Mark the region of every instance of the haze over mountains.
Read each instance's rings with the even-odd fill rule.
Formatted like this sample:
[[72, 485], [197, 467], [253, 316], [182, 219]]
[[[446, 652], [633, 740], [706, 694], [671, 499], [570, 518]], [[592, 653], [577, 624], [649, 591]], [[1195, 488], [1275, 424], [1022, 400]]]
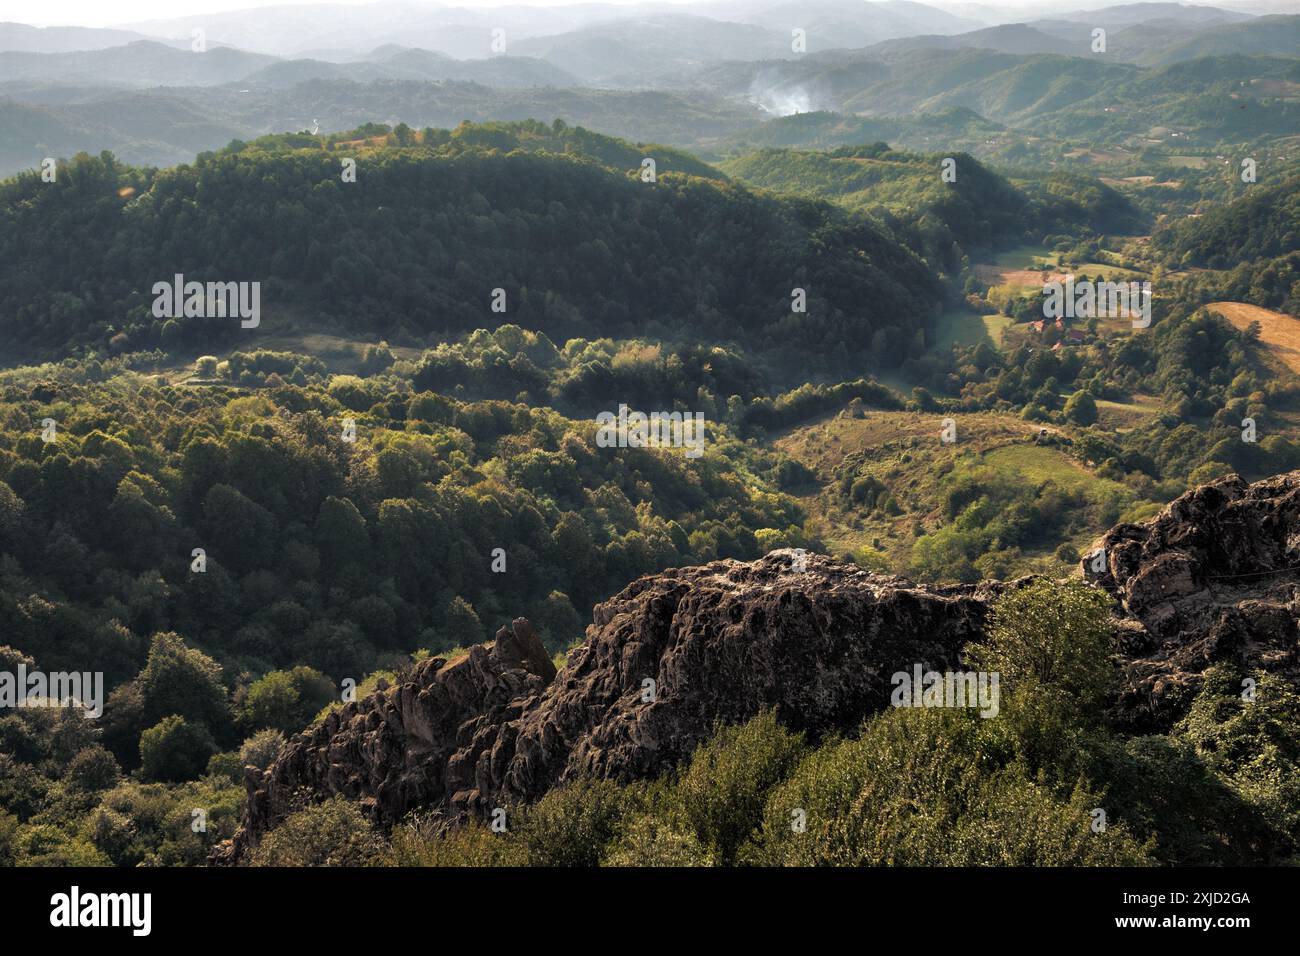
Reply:
[[[1161, 100], [1183, 96], [1189, 136], [1207, 117], [1195, 118], [1195, 97], [1237, 95], [1269, 114], [1265, 125], [1286, 126], [1299, 88], [1289, 58], [1300, 48], [1300, 16], [1256, 15], [1237, 9], [1169, 3], [1138, 3], [1077, 12], [1064, 7], [1012, 10], [965, 4], [940, 7], [907, 0], [615, 5], [471, 8], [386, 0], [366, 6], [275, 7], [137, 23], [109, 29], [0, 24], [0, 174], [31, 167], [47, 156], [110, 148], [129, 161], [169, 165], [235, 140], [295, 129], [343, 130], [371, 120], [446, 127], [467, 120], [557, 118], [635, 140], [662, 141], [708, 153], [756, 130], [770, 118], [819, 110], [863, 117], [909, 117], [893, 128], [900, 145], [925, 146], [934, 136], [934, 123], [915, 118], [964, 109], [977, 113], [975, 125], [961, 130], [963, 147], [1000, 159], [995, 138], [976, 136], [975, 126], [1045, 121], [1051, 136], [1091, 134], [1112, 100], [1137, 82], [1161, 87]], [[1188, 83], [1163, 81], [1161, 69], [1205, 57], [1249, 57], [1190, 71]], [[1093, 52], [1093, 30], [1106, 30], [1106, 51]], [[194, 30], [203, 30], [204, 53], [193, 52]]]

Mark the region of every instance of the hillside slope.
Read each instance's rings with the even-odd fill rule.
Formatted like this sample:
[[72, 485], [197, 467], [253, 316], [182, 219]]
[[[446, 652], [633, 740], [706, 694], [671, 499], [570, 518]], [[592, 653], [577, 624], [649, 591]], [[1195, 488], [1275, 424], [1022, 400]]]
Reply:
[[928, 155], [897, 150], [878, 143], [865, 146], [843, 146], [826, 152], [794, 149], [763, 149], [724, 161], [719, 167], [739, 181], [784, 193], [829, 200], [847, 208], [881, 217], [921, 255], [937, 267], [956, 271], [964, 250], [993, 247], [1012, 241], [1038, 241], [1045, 231], [1136, 231], [1142, 219], [1127, 199], [1095, 179], [1061, 174], [1012, 181], [969, 155], [958, 151]]
[[1275, 184], [1253, 184], [1242, 187], [1245, 193], [1195, 218], [1189, 217], [1159, 232], [1153, 239], [1154, 246], [1167, 256], [1168, 261], [1183, 266], [1202, 266], [1214, 268], [1231, 268], [1249, 260], [1278, 257], [1300, 249], [1300, 173], [1295, 173]]

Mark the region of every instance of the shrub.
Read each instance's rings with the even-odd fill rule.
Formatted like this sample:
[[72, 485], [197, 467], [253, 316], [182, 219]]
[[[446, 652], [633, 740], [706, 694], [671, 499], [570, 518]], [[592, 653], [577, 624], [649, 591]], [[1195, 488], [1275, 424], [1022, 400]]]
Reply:
[[701, 846], [706, 848], [723, 864], [731, 863], [739, 846], [760, 823], [768, 791], [785, 777], [805, 753], [804, 737], [779, 726], [774, 711], [767, 711], [744, 724], [720, 727], [711, 739], [697, 748], [676, 789], [684, 822], [693, 831]]
[[1097, 796], [1080, 787], [1063, 796], [1046, 783], [1035, 780], [1028, 768], [1015, 758], [985, 720], [966, 711], [892, 709], [869, 721], [858, 740], [828, 743], [808, 757], [768, 799], [761, 831], [742, 852], [741, 860], [764, 865], [1089, 865], [1145, 862], [1146, 855], [1122, 826], [1107, 827], [1101, 834], [1092, 832], [1090, 810], [1099, 805]]
[[20, 825], [16, 816], [0, 809], [0, 866], [11, 867], [16, 864], [15, 849], [15, 844]]
[[[1300, 847], [1300, 695], [1281, 677], [1259, 672], [1248, 677], [1222, 664], [1206, 672], [1205, 682], [1186, 716], [1175, 730], [1193, 746], [1209, 768], [1245, 801], [1257, 809], [1281, 837], [1280, 853], [1295, 853]], [[1243, 696], [1248, 680], [1254, 681], [1250, 700]]]
[[447, 831], [434, 820], [415, 819], [394, 830], [390, 849], [381, 860], [388, 865], [440, 867], [523, 866], [527, 861], [527, 848], [513, 833], [495, 833], [481, 823], [474, 821], [460, 828]]
[[359, 866], [377, 862], [383, 852], [383, 842], [357, 805], [340, 797], [335, 797], [325, 802], [311, 806], [292, 814], [265, 836], [250, 856], [250, 864], [258, 866]]
[[274, 762], [285, 742], [284, 735], [275, 729], [265, 729], [255, 734], [244, 742], [239, 751], [240, 767], [252, 765], [262, 770], [266, 769]]
[[714, 859], [690, 830], [668, 819], [653, 815], [644, 815], [633, 820], [620, 837], [611, 847], [601, 862], [603, 866], [622, 867], [697, 867], [714, 865]]
[[957, 819], [949, 852], [941, 859], [944, 865], [975, 866], [1134, 866], [1151, 864], [1147, 847], [1137, 844], [1125, 824], [1108, 821], [1094, 830], [1095, 812], [1106, 810], [1098, 795], [1078, 786], [1065, 801], [1054, 796], [1047, 788], [1031, 780], [1024, 765], [1017, 763], [984, 783], [965, 812]]
[[1106, 807], [1111, 818], [1124, 823], [1134, 832], [1152, 835], [1151, 857], [1164, 865], [1260, 865], [1286, 851], [1259, 811], [1211, 771], [1194, 747], [1183, 739], [1160, 736], [1147, 736], [1123, 740], [1099, 738], [1087, 744], [1085, 758], [1089, 776], [1107, 781]]
[[599, 863], [605, 846], [613, 839], [621, 822], [635, 806], [637, 791], [606, 780], [583, 779], [552, 791], [523, 815], [520, 832], [531, 865], [592, 867]]
[[51, 824], [27, 825], [18, 829], [13, 840], [13, 854], [16, 866], [98, 867], [110, 865], [111, 861], [88, 840], [66, 832]]

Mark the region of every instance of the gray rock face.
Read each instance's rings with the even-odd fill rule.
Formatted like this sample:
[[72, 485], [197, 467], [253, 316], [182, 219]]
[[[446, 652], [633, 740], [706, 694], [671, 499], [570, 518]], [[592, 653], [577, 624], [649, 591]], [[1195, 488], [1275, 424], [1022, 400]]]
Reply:
[[1199, 682], [1199, 676], [1210, 663], [1230, 660], [1296, 676], [1300, 669], [1297, 622], [1300, 617], [1300, 473], [1291, 473], [1251, 484], [1233, 475], [1186, 493], [1148, 522], [1116, 526], [1102, 539], [1106, 571], [1093, 575], [1087, 556], [1083, 562], [1085, 575], [1116, 597], [1121, 614], [1121, 646], [1129, 659], [1126, 687], [1117, 706], [1134, 729], [1163, 729]]
[[509, 629], [502, 627], [492, 645], [478, 645], [454, 662], [435, 657], [415, 667], [411, 680], [341, 707], [316, 726], [292, 738], [266, 772], [248, 766], [244, 772], [248, 798], [243, 825], [233, 841], [214, 849], [213, 862], [234, 862], [267, 831], [304, 804], [339, 794], [358, 801], [369, 816], [382, 824], [395, 821], [411, 808], [447, 804], [456, 787], [464, 783], [469, 755], [479, 755], [490, 731], [516, 718], [526, 702], [535, 698], [555, 676], [555, 668], [531, 625], [521, 617]]
[[855, 727], [866, 715], [888, 704], [891, 674], [919, 662], [938, 667], [956, 665], [962, 645], [981, 630], [988, 601], [997, 586], [921, 589], [903, 580], [879, 576], [811, 555], [804, 573], [791, 572], [793, 552], [778, 551], [752, 563], [723, 561], [642, 578], [596, 609], [586, 644], [574, 651], [554, 683], [499, 735], [511, 751], [498, 772], [485, 766], [455, 811], [473, 809], [480, 800], [531, 801], [565, 779], [584, 774], [627, 780], [657, 774], [682, 760], [713, 730], [715, 723], [745, 720], [770, 707], [786, 725], [815, 733]]
[[520, 801], [531, 802], [562, 781], [585, 773], [626, 780], [657, 774], [685, 758], [720, 722], [741, 721], [771, 707], [787, 725], [819, 734], [832, 729], [849, 730], [889, 702], [891, 674], [919, 663], [940, 669], [957, 665], [963, 644], [980, 633], [989, 602], [1002, 585], [923, 588], [809, 554], [804, 572], [792, 572], [794, 551], [777, 551], [754, 563], [723, 561], [644, 577], [596, 609], [585, 641], [558, 675], [531, 626], [523, 619], [454, 663], [435, 658], [420, 665], [407, 683], [346, 706], [288, 743], [269, 770], [248, 776], [249, 801], [243, 827], [232, 843], [218, 849], [214, 861], [234, 862], [267, 831], [305, 802], [340, 794], [356, 800], [377, 823], [390, 824], [417, 807], [439, 810], [452, 820]]
[[[723, 561], [644, 576], [595, 609], [585, 640], [558, 674], [531, 626], [521, 618], [458, 661], [427, 660], [402, 684], [340, 709], [320, 725], [292, 739], [267, 772], [249, 772], [249, 807], [237, 838], [214, 851], [214, 862], [237, 862], [246, 850], [302, 803], [341, 794], [358, 801], [374, 821], [387, 826], [415, 807], [439, 811], [449, 820], [539, 798], [553, 787], [581, 774], [628, 780], [655, 775], [683, 760], [721, 722], [743, 721], [770, 707], [785, 725], [814, 734], [851, 729], [889, 703], [891, 674], [918, 663], [939, 670], [959, 665], [963, 645], [981, 635], [990, 605], [1013, 582], [952, 587], [920, 586], [810, 554], [803, 572], [794, 572], [794, 551], [776, 551], [754, 562]], [[1194, 490], [1142, 525], [1121, 525], [1105, 535], [1106, 571], [1085, 574], [1117, 599], [1116, 629], [1126, 675], [1116, 714], [1134, 730], [1168, 727], [1210, 663], [1232, 659], [1299, 676], [1296, 622], [1300, 603], [1300, 477], [1299, 473], [1251, 485], [1233, 477]]]

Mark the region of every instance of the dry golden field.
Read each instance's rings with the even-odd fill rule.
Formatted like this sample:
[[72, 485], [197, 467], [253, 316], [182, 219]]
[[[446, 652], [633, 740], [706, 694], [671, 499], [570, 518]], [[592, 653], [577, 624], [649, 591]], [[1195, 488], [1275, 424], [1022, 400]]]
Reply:
[[1259, 322], [1261, 329], [1260, 340], [1291, 371], [1300, 373], [1300, 320], [1283, 313], [1240, 302], [1211, 302], [1205, 307], [1222, 315], [1237, 328], [1245, 329], [1253, 322]]

